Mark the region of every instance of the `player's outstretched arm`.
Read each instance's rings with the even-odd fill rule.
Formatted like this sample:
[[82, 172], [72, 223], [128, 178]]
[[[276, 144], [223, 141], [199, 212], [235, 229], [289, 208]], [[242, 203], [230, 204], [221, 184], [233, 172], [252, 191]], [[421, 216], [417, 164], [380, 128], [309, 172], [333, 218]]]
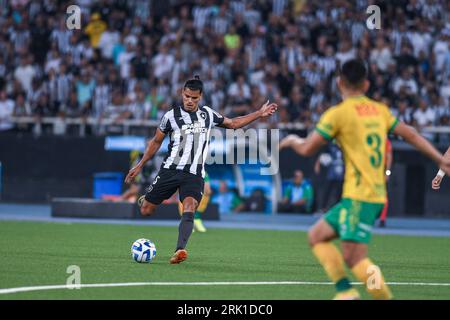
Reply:
[[125, 182], [128, 184], [132, 183], [137, 175], [140, 173], [146, 162], [150, 160], [154, 156], [161, 146], [165, 136], [165, 134], [157, 127], [155, 135], [152, 139], [148, 141], [147, 147], [143, 156], [139, 163], [130, 170], [125, 179]]
[[393, 133], [400, 136], [406, 141], [415, 147], [435, 162], [446, 174], [450, 174], [450, 159], [446, 158], [429, 142], [423, 137], [413, 128], [409, 126], [402, 122], [398, 122], [400, 123], [395, 127]]
[[223, 123], [219, 126], [231, 129], [236, 129], [241, 128], [253, 122], [253, 121], [273, 115], [276, 111], [278, 106], [274, 103], [269, 103], [269, 99], [259, 110], [254, 112], [247, 115], [234, 118], [226, 118], [225, 116]]
[[328, 141], [315, 131], [309, 135], [306, 139], [298, 137], [297, 135], [289, 135], [283, 139], [280, 143], [279, 148], [280, 150], [286, 148], [291, 148], [297, 153], [303, 156], [310, 156], [314, 154], [324, 145], [328, 143]]
[[[432, 181], [432, 189], [436, 190], [440, 189], [440, 185], [445, 174], [444, 170], [441, 168], [440, 168], [434, 179]], [[450, 147], [449, 147], [444, 155], [444, 158], [450, 161]]]

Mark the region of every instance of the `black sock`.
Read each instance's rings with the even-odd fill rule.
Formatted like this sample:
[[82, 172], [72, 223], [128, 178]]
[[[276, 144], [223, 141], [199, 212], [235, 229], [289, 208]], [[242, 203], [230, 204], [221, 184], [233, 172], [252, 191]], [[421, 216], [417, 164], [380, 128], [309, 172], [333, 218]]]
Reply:
[[184, 212], [182, 215], [181, 221], [179, 225], [179, 234], [178, 238], [177, 249], [175, 250], [184, 249], [186, 246], [189, 238], [192, 233], [193, 229], [194, 212]]

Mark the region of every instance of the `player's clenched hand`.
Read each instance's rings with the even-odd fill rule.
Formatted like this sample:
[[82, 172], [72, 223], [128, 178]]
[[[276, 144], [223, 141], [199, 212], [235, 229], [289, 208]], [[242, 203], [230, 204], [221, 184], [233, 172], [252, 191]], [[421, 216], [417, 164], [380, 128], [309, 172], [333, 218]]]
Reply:
[[127, 175], [125, 179], [125, 183], [129, 184], [133, 182], [135, 178], [140, 172], [142, 170], [141, 166], [136, 166], [131, 169], [130, 170]]
[[436, 176], [432, 181], [432, 189], [433, 189], [437, 190], [440, 189], [440, 185], [442, 180], [442, 177], [440, 176]]
[[269, 100], [261, 107], [260, 112], [261, 110], [261, 117], [266, 117], [270, 116], [275, 113], [278, 107], [279, 106], [275, 103], [270, 103], [269, 105]]

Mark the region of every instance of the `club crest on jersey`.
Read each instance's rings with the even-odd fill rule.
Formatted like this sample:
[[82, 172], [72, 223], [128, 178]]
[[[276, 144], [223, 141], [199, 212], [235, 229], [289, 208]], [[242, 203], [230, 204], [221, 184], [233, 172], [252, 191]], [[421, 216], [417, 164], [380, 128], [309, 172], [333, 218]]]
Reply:
[[202, 112], [201, 111], [200, 116], [202, 119], [206, 119], [206, 113]]
[[199, 122], [195, 122], [191, 124], [186, 124], [182, 125], [181, 130], [182, 130], [184, 134], [188, 134], [203, 133], [207, 132], [207, 129]]

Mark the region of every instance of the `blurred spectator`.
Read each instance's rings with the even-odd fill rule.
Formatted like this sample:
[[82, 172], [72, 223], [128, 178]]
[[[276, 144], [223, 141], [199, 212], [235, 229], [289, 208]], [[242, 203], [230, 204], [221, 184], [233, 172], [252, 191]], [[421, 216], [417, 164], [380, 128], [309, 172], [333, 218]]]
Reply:
[[131, 68], [131, 60], [135, 57], [134, 46], [132, 42], [127, 42], [126, 45], [126, 50], [121, 52], [118, 56], [118, 62], [120, 66], [120, 74], [121, 78], [125, 79], [129, 79], [130, 78]]
[[96, 84], [93, 96], [93, 116], [97, 117], [101, 115], [108, 104], [110, 103], [111, 99], [111, 88], [109, 84], [105, 83], [105, 79], [104, 75], [100, 74], [97, 78]]
[[12, 43], [13, 47], [15, 51], [21, 54], [27, 52], [27, 49], [30, 44], [30, 34], [29, 27], [26, 21], [23, 20], [15, 23], [15, 26], [12, 26], [12, 28], [10, 32], [10, 40]]
[[7, 98], [7, 94], [4, 90], [0, 90], [0, 131], [6, 131], [10, 130], [14, 128], [14, 123], [12, 122], [10, 118], [12, 117], [14, 113], [15, 105], [13, 100]]
[[398, 105], [396, 110], [394, 110], [394, 114], [399, 120], [404, 122], [407, 124], [412, 124], [413, 120], [412, 111], [410, 107], [408, 105], [408, 101], [406, 100], [400, 100], [399, 102], [398, 100]]
[[157, 91], [157, 87], [156, 86], [152, 86], [149, 94], [146, 98], [146, 100], [149, 104], [151, 107], [148, 116], [149, 119], [160, 119], [158, 112], [161, 107], [161, 105], [163, 102], [163, 96], [159, 95]]
[[[414, 112], [413, 117], [413, 122], [414, 126], [419, 130], [417, 131], [422, 131], [422, 127], [432, 126], [435, 122], [436, 115], [434, 110], [431, 108], [429, 108], [427, 103], [424, 99], [420, 99], [419, 102], [419, 108]], [[429, 133], [423, 133], [421, 134], [431, 140], [433, 139], [433, 134]]]
[[[21, 93], [16, 96], [14, 109], [13, 114], [14, 117], [28, 117], [32, 116], [32, 111], [30, 106], [26, 99], [25, 94]], [[26, 123], [19, 123], [16, 125], [16, 129], [23, 131], [29, 131], [30, 127], [30, 125]]]
[[43, 93], [39, 95], [39, 96], [33, 110], [33, 114], [34, 114], [40, 117], [49, 117], [56, 114], [55, 106], [50, 103], [48, 94], [47, 93]]
[[120, 39], [120, 34], [118, 30], [115, 30], [112, 24], [110, 24], [107, 28], [101, 35], [99, 41], [98, 46], [101, 51], [104, 58], [111, 59], [113, 58], [113, 50], [117, 43], [119, 43]]
[[339, 47], [339, 48], [336, 54], [336, 59], [339, 65], [340, 66], [342, 66], [348, 60], [356, 58], [356, 51], [354, 47], [352, 45], [351, 41], [347, 39], [343, 39], [342, 43], [341, 41]]
[[119, 124], [121, 121], [130, 117], [131, 113], [125, 99], [120, 92], [116, 91], [112, 93], [112, 99], [110, 103], [106, 107], [103, 111], [102, 118], [113, 120], [114, 124]]
[[43, 64], [45, 60], [46, 55], [49, 44], [51, 31], [48, 27], [48, 21], [45, 20], [43, 15], [37, 15], [35, 22], [32, 26], [31, 31], [31, 39], [30, 52], [33, 52], [35, 59], [38, 64]]
[[70, 92], [69, 98], [67, 102], [61, 106], [61, 110], [64, 112], [66, 116], [72, 118], [81, 117], [82, 115], [82, 111], [78, 99], [76, 91], [71, 91], [73, 92]]
[[263, 190], [259, 188], [254, 188], [256, 189], [253, 189], [249, 197], [245, 199], [244, 203], [242, 208], [240, 208], [240, 211], [253, 212], [265, 212], [266, 210], [266, 205], [267, 201]]
[[103, 33], [107, 28], [107, 24], [103, 21], [102, 22], [101, 17], [99, 13], [93, 13], [90, 18], [90, 22], [88, 24], [85, 29], [85, 33], [89, 36], [91, 46], [96, 49], [99, 45], [101, 37]]
[[70, 39], [73, 32], [67, 28], [65, 19], [63, 16], [59, 16], [58, 18], [54, 20], [54, 24], [53, 29], [50, 35], [50, 39], [54, 45], [55, 49], [62, 53], [67, 53], [70, 48]]
[[308, 181], [304, 180], [304, 176], [302, 170], [296, 170], [292, 181], [286, 188], [284, 191], [284, 195], [278, 209], [279, 212], [309, 213], [311, 212], [313, 203], [313, 189], [311, 185]]
[[89, 106], [94, 93], [95, 87], [95, 80], [89, 75], [87, 71], [84, 71], [81, 76], [81, 79], [77, 82], [76, 86], [78, 103], [84, 108], [85, 107]]
[[36, 72], [34, 68], [31, 64], [31, 59], [29, 55], [24, 55], [20, 60], [20, 65], [15, 69], [14, 76], [20, 83], [23, 89], [28, 93], [31, 89], [32, 80], [36, 74]]
[[449, 75], [445, 82], [444, 82], [440, 88], [439, 92], [444, 102], [444, 105], [450, 108], [450, 75]]
[[401, 76], [394, 80], [393, 87], [393, 89], [394, 93], [399, 94], [401, 90], [405, 90], [403, 91], [408, 95], [414, 95], [418, 93], [418, 85], [416, 81], [412, 76], [412, 72], [408, 69], [405, 69], [401, 71]]
[[175, 62], [174, 56], [170, 53], [167, 47], [163, 45], [164, 46], [161, 46], [158, 54], [154, 57], [152, 61], [153, 73], [154, 77], [158, 79], [164, 78], [169, 79], [170, 72], [171, 72]]
[[149, 51], [150, 55], [146, 54], [144, 54], [143, 49], [142, 47], [138, 47], [135, 56], [131, 58], [131, 66], [137, 79], [144, 79], [148, 78], [149, 72], [150, 61], [151, 51], [150, 53]]
[[376, 41], [376, 44], [375, 48], [371, 50], [370, 57], [370, 62], [375, 63], [376, 63], [379, 70], [383, 72], [385, 72], [388, 70], [388, 66], [394, 62], [393, 60], [391, 51], [389, 47], [385, 42], [384, 38], [382, 37], [378, 37]]
[[233, 104], [239, 104], [247, 102], [251, 97], [251, 93], [250, 86], [245, 82], [245, 78], [242, 74], [237, 77], [237, 80], [230, 85], [228, 91], [228, 96], [231, 100]]
[[401, 51], [399, 55], [395, 57], [397, 65], [397, 72], [401, 73], [404, 70], [411, 67], [415, 68], [418, 62], [417, 59], [412, 53], [412, 48], [410, 43], [408, 42], [404, 42], [401, 47]]
[[289, 72], [295, 72], [297, 68], [300, 64], [304, 62], [303, 50], [298, 42], [297, 42], [295, 37], [292, 36], [287, 39], [285, 47], [281, 50], [281, 54], [280, 58], [281, 62], [286, 64], [288, 68]]
[[14, 117], [18, 117], [31, 116], [32, 114], [31, 108], [24, 94], [22, 93], [16, 96], [15, 104], [14, 109], [13, 115]]
[[230, 51], [234, 53], [239, 49], [242, 44], [240, 35], [236, 32], [236, 30], [235, 26], [231, 25], [227, 34], [225, 34], [224, 39], [225, 47]]
[[59, 72], [59, 68], [61, 61], [60, 52], [55, 48], [53, 48], [48, 54], [44, 70], [47, 75], [52, 69], [56, 72]]
[[219, 207], [219, 214], [228, 214], [234, 212], [242, 211], [244, 207], [243, 201], [238, 194], [236, 190], [229, 190], [226, 182], [221, 180], [219, 187], [218, 193], [215, 199], [215, 203], [217, 203]]
[[56, 77], [56, 90], [57, 94], [56, 99], [60, 104], [64, 104], [67, 102], [70, 92], [72, 89], [72, 75], [69, 73], [65, 64], [61, 64], [59, 70], [58, 74]]
[[135, 101], [131, 102], [130, 107], [130, 111], [132, 114], [132, 118], [137, 120], [142, 119], [140, 120], [148, 119], [152, 108], [150, 101], [146, 100], [145, 93], [140, 89], [136, 91], [136, 97]]
[[447, 34], [441, 33], [437, 35], [437, 38], [433, 45], [432, 51], [434, 56], [434, 70], [438, 73], [442, 70], [446, 60], [446, 58], [450, 50], [449, 38], [450, 34]]

